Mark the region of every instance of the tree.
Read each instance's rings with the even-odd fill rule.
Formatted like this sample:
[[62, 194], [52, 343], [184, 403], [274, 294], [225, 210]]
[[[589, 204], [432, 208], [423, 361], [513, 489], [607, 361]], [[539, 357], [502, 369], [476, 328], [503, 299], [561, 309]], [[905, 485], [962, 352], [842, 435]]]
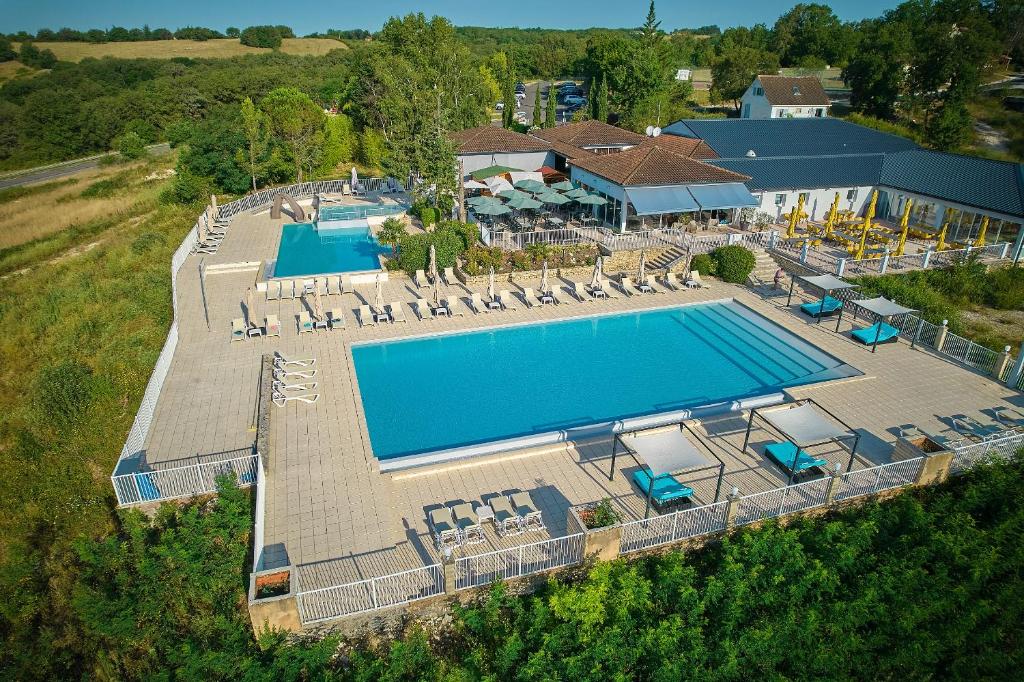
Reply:
[[645, 44], [649, 47], [655, 46], [659, 39], [660, 35], [660, 28], [661, 22], [657, 20], [656, 16], [654, 0], [650, 0], [649, 9], [644, 25], [641, 29], [641, 36]]
[[296, 171], [296, 182], [303, 182], [303, 169], [311, 170], [318, 163], [324, 136], [325, 114], [312, 100], [308, 95], [294, 88], [285, 87], [272, 90], [261, 102], [260, 108], [267, 114], [271, 130], [284, 144], [291, 156]]
[[454, 144], [442, 125], [440, 104], [438, 104], [432, 134], [424, 136], [416, 151], [415, 166], [423, 182], [414, 188], [414, 193], [421, 195], [425, 193], [429, 194], [428, 198], [443, 216], [448, 216], [454, 204], [454, 198], [458, 190], [457, 164]]
[[773, 30], [773, 44], [781, 63], [788, 66], [806, 66], [813, 63], [823, 65], [844, 63], [849, 56], [849, 31], [845, 30], [842, 24], [831, 8], [826, 5], [812, 3], [808, 4], [800, 3], [778, 19]]
[[557, 96], [554, 82], [550, 82], [548, 86], [546, 101], [544, 128], [553, 128], [557, 125], [556, 121], [557, 105]]
[[543, 120], [543, 116], [541, 104], [541, 84], [537, 82], [534, 101], [532, 122], [533, 126], [538, 128], [542, 126]]
[[399, 218], [393, 216], [386, 219], [381, 225], [377, 233], [377, 241], [392, 248], [392, 256], [397, 255], [398, 245], [408, 235], [405, 223]]
[[851, 107], [875, 117], [893, 118], [901, 93], [905, 90], [907, 66], [911, 53], [911, 34], [901, 22], [873, 22], [862, 29], [862, 48], [857, 50], [841, 74], [851, 90]]
[[277, 27], [266, 25], [248, 27], [242, 31], [239, 38], [241, 44], [253, 47], [277, 49], [282, 45], [282, 36]]
[[248, 170], [254, 191], [258, 189], [257, 180], [266, 166], [266, 158], [270, 145], [270, 135], [267, 117], [253, 102], [251, 98], [247, 97], [243, 101], [241, 107], [242, 128], [246, 141], [246, 147], [244, 151], [238, 150], [242, 161]]
[[515, 80], [514, 65], [511, 59], [506, 54], [506, 66], [503, 74], [502, 83], [502, 99], [503, 105], [502, 120], [504, 128], [511, 128], [515, 121], [516, 102], [515, 89]]
[[240, 29], [232, 26], [233, 27], [228, 27], [225, 31], [225, 35], [229, 38], [240, 38]]
[[143, 140], [135, 131], [129, 131], [120, 137], [118, 144], [118, 151], [121, 158], [127, 161], [139, 159], [146, 155], [146, 148]]
[[739, 109], [739, 100], [758, 74], [763, 73], [773, 73], [778, 70], [778, 59], [775, 55], [752, 48], [738, 47], [727, 50], [718, 57], [712, 67], [712, 84], [710, 93], [713, 101], [733, 101], [735, 108]]

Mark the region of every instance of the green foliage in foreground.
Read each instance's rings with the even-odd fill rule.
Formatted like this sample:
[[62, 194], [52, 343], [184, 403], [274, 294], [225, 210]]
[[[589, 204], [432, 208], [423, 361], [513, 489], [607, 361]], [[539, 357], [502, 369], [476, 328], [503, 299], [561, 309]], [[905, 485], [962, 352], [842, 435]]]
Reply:
[[458, 257], [476, 242], [477, 226], [450, 221], [439, 223], [432, 232], [407, 235], [400, 239], [398, 257], [389, 262], [390, 267], [396, 267], [412, 275], [419, 269], [427, 269], [429, 262], [429, 251], [432, 244], [435, 248], [438, 271], [446, 267], [453, 267]]
[[740, 245], [728, 245], [714, 249], [710, 255], [715, 264], [714, 273], [724, 281], [737, 284], [743, 284], [756, 264], [756, 259], [752, 251]]

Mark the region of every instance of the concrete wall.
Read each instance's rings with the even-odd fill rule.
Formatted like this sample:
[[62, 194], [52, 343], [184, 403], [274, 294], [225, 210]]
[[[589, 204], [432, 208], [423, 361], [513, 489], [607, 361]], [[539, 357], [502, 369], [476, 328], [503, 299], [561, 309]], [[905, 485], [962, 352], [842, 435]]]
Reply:
[[[869, 187], [813, 189], [768, 190], [753, 193], [760, 203], [756, 210], [765, 212], [772, 216], [776, 221], [784, 221], [783, 214], [788, 214], [797, 203], [799, 194], [805, 192], [810, 195], [804, 205], [804, 210], [812, 220], [824, 220], [834, 199], [836, 191], [840, 192], [840, 210], [851, 210], [860, 215], [869, 202], [873, 187]], [[786, 194], [785, 206], [776, 206], [775, 201], [777, 194]], [[857, 189], [857, 198], [852, 202], [847, 199], [847, 194], [850, 189]]]
[[772, 117], [772, 108], [768, 101], [764, 95], [754, 95], [754, 87], [760, 87], [759, 79], [755, 79], [752, 84], [748, 87], [741, 100], [741, 117], [755, 119], [764, 119]]
[[464, 171], [467, 175], [475, 171], [494, 165], [501, 165], [528, 171], [534, 171], [545, 165], [554, 167], [554, 153], [549, 151], [541, 151], [539, 152], [467, 154], [457, 156], [458, 160], [462, 162]]

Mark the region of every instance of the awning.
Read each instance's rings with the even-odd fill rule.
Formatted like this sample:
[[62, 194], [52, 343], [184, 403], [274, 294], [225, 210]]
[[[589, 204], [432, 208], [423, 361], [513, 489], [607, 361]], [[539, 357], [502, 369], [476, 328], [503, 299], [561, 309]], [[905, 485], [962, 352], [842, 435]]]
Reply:
[[646, 463], [653, 477], [693, 468], [710, 466], [711, 462], [697, 450], [679, 429], [673, 429], [652, 433], [636, 433], [624, 434], [620, 437], [621, 441]]
[[814, 276], [798, 276], [797, 279], [812, 286], [824, 291], [835, 291], [858, 287], [858, 285], [853, 284], [829, 274]]
[[848, 429], [839, 427], [816, 410], [812, 404], [808, 403], [792, 408], [775, 410], [759, 413], [762, 417], [799, 447], [805, 447], [830, 441], [834, 439], [850, 437], [856, 435]]
[[658, 215], [668, 213], [680, 213], [700, 210], [699, 206], [685, 186], [662, 186], [658, 187], [634, 187], [625, 189], [627, 199], [633, 206], [637, 215]]
[[759, 206], [758, 202], [742, 183], [723, 183], [719, 184], [697, 185], [687, 186], [690, 192], [702, 210], [725, 209], [752, 206]]
[[871, 299], [859, 299], [851, 302], [856, 306], [873, 313], [881, 318], [916, 312], [914, 309], [907, 308], [889, 300], [883, 297], [879, 297]]
[[512, 172], [521, 172], [521, 169], [514, 168], [500, 165], [494, 165], [471, 172], [471, 177], [476, 180], [481, 181], [500, 174]]

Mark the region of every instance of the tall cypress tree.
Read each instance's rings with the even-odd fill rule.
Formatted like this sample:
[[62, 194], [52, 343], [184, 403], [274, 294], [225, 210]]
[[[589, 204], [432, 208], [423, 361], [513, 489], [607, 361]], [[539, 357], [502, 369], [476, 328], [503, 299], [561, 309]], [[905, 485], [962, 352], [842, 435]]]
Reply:
[[506, 55], [507, 64], [502, 83], [502, 99], [504, 106], [502, 116], [503, 126], [506, 128], [511, 128], [514, 122], [514, 116], [516, 109], [515, 84], [514, 67], [511, 55]]
[[549, 83], [545, 113], [545, 128], [552, 128], [556, 126], [557, 95], [554, 82]]
[[543, 122], [543, 117], [541, 105], [541, 84], [538, 82], [536, 86], [532, 123], [534, 127], [541, 127]]

